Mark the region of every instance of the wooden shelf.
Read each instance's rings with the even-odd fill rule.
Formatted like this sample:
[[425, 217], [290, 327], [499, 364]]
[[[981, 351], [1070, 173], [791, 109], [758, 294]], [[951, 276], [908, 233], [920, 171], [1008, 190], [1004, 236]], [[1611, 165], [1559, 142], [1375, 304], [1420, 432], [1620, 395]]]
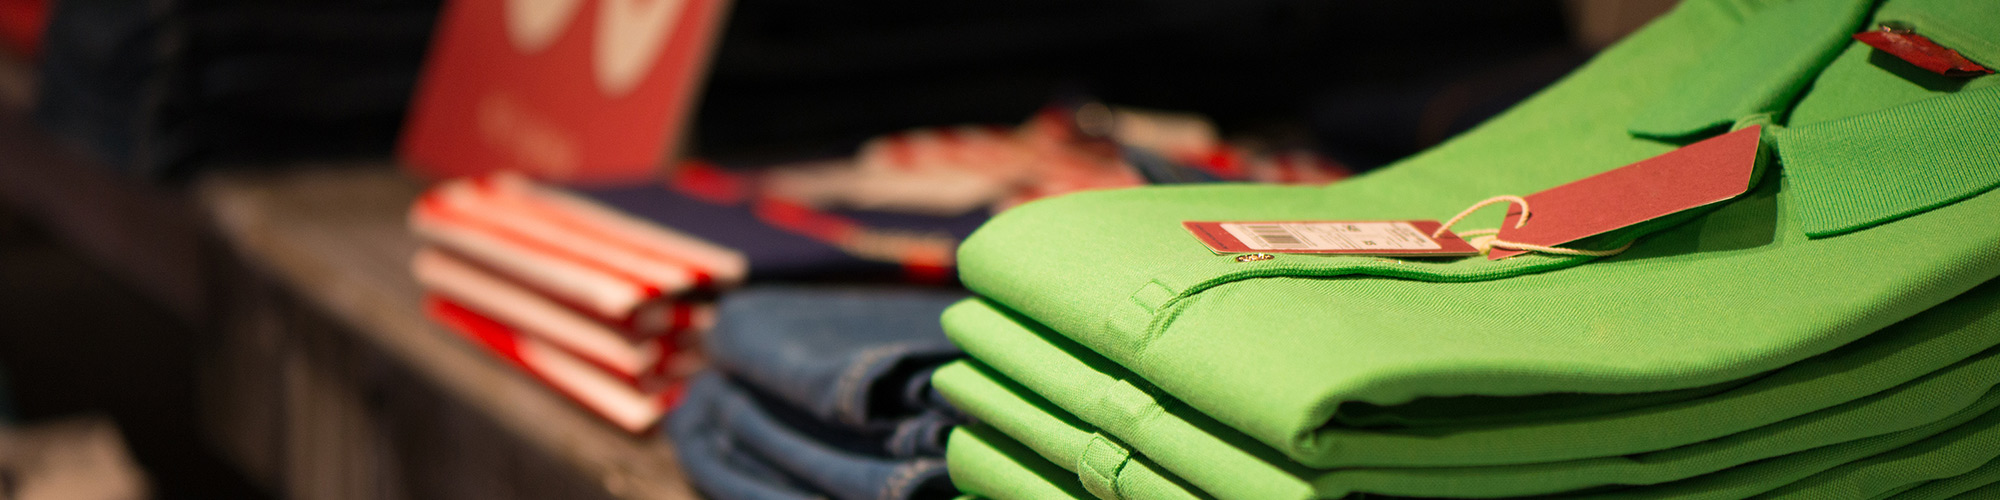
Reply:
[[660, 439], [632, 437], [593, 416], [520, 372], [430, 322], [420, 313], [420, 289], [406, 266], [417, 244], [404, 226], [404, 212], [420, 188], [390, 164], [303, 165], [264, 171], [240, 170], [209, 174], [187, 186], [159, 186], [120, 176], [34, 126], [29, 116], [35, 79], [25, 63], [0, 57], [0, 200], [205, 332], [201, 404], [211, 440], [253, 477], [290, 498], [580, 498], [693, 499], [670, 446]]
[[429, 322], [419, 310], [420, 287], [412, 278], [407, 263], [418, 245], [403, 224], [405, 212], [420, 187], [388, 165], [350, 166], [336, 168], [296, 169], [280, 173], [243, 173], [211, 176], [199, 183], [199, 199], [223, 236], [250, 263], [277, 278], [283, 286], [350, 325], [351, 329], [449, 393], [484, 411], [511, 433], [598, 479], [614, 497], [677, 499], [695, 498], [683, 479], [671, 448], [659, 439], [633, 438], [606, 424], [526, 376]]

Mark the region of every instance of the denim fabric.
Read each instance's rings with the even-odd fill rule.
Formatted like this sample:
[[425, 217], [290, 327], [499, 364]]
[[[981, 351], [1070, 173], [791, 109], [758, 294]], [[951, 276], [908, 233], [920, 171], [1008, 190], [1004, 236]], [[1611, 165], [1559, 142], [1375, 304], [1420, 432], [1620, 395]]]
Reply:
[[881, 438], [881, 452], [894, 457], [941, 456], [945, 434], [960, 418], [929, 385], [930, 370], [964, 354], [946, 339], [938, 320], [943, 310], [966, 294], [939, 290], [855, 287], [760, 287], [727, 294], [720, 303], [717, 326], [707, 341], [715, 366], [817, 420]]
[[845, 500], [913, 500], [950, 498], [958, 494], [947, 475], [943, 458], [890, 459], [871, 453], [872, 441], [818, 420], [712, 372], [698, 376], [690, 385], [681, 406], [671, 415], [667, 428], [683, 468], [696, 488], [714, 500], [796, 500], [830, 498]]

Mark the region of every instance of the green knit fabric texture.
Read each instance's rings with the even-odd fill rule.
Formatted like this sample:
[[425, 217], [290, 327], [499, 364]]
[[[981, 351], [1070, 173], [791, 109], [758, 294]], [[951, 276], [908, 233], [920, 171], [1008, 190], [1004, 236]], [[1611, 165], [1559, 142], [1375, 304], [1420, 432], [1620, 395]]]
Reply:
[[[1853, 231], [1948, 204], [1991, 190], [2000, 180], [2000, 141], [1973, 123], [2000, 121], [2000, 92], [1978, 91], [1932, 98], [1880, 112], [1792, 128], [1776, 136], [1782, 158], [1791, 175], [1788, 181], [1801, 231], [1813, 236], [1826, 236]], [[1902, 140], [1888, 143], [1861, 139], [1887, 130], [1914, 131]]]
[[[1421, 455], [1499, 449], [1523, 456], [1550, 456], [1552, 461], [1508, 466], [1418, 467], [1312, 470], [1148, 388], [1122, 369], [1068, 340], [975, 298], [948, 309], [943, 319], [948, 335], [980, 363], [946, 367], [932, 381], [955, 405], [1072, 470], [1117, 470], [1119, 462], [1084, 465], [1081, 450], [1102, 439], [1130, 449], [1115, 458], [1143, 457], [1177, 472], [1190, 483], [1223, 499], [1337, 498], [1353, 491], [1404, 496], [1493, 497], [1553, 493], [1620, 484], [1653, 484], [1683, 479], [1754, 461], [1861, 438], [1912, 429], [1985, 404], [2000, 375], [2000, 282], [1985, 285], [1925, 313], [1834, 351], [1756, 377], [1705, 397], [1606, 414], [1541, 421], [1428, 428], [1416, 433], [1383, 432], [1366, 438], [1381, 447]], [[1159, 408], [1139, 419], [1127, 419], [1122, 407]], [[1104, 498], [1153, 498], [1128, 494]]]
[[[1694, 433], [1716, 438], [1772, 423], [1763, 411], [1621, 435], [1579, 453], [1562, 440], [1479, 440], [1458, 429], [1596, 417], [1716, 397], [1751, 379], [1833, 351], [1944, 302], [2000, 274], [2000, 199], [1991, 189], [2000, 179], [1990, 147], [2000, 143], [2000, 121], [1981, 111], [2000, 99], [1991, 75], [1929, 94], [1883, 89], [1901, 102], [1857, 101], [1848, 109], [1816, 95], [1866, 93], [1903, 69], [1876, 58], [1849, 58], [1854, 42], [1771, 43], [1743, 50], [1764, 37], [1744, 30], [1824, 36], [1859, 31], [1883, 12], [1945, 12], [1976, 0], [1889, 0], [1873, 15], [1868, 2], [1690, 0], [1518, 107], [1443, 145], [1367, 176], [1322, 188], [1238, 185], [1159, 187], [1084, 193], [1031, 203], [997, 216], [960, 247], [961, 278], [981, 295], [1127, 372], [1122, 389], [1084, 395], [1093, 410], [1070, 412], [1124, 444], [1141, 442], [1141, 422], [1160, 414], [1197, 414], [1303, 468], [1428, 468], [1535, 464], [1679, 447]], [[1638, 137], [1627, 130], [1680, 99], [1704, 99], [1689, 81], [1713, 88], [1765, 88], [1784, 81], [1794, 90], [1716, 94], [1730, 103], [1686, 102], [1713, 115], [1686, 123], [1767, 124], [1765, 145], [1778, 161], [1751, 193], [1675, 224], [1657, 224], [1611, 236], [1638, 241], [1628, 252], [1606, 258], [1530, 255], [1507, 259], [1412, 259], [1284, 254], [1251, 263], [1211, 253], [1179, 227], [1189, 220], [1385, 220], [1448, 217], [1475, 201], [1502, 194], [1524, 195], [1650, 157], [1721, 131], [1710, 124], [1685, 136]], [[1863, 186], [1849, 182], [1869, 169], [1936, 172]], [[994, 367], [1032, 355], [1008, 351], [975, 356]], [[1721, 81], [1701, 71], [1753, 67]], [[1974, 23], [1959, 23], [1982, 40], [2000, 39]], [[1497, 209], [1465, 228], [1497, 224]]]
[[1024, 447], [987, 427], [975, 424], [954, 428], [948, 437], [947, 460], [948, 473], [956, 486], [969, 495], [999, 500], [1024, 500], [1064, 498], [1083, 499], [1094, 498], [1076, 481], [1074, 473], [1038, 458]]
[[981, 423], [955, 427], [948, 437], [947, 460], [948, 472], [954, 484], [967, 495], [960, 499], [977, 498], [997, 500], [1039, 500], [1062, 499], [1085, 500], [1096, 498], [1084, 490], [1074, 474], [1038, 456], [1025, 446]]
[[[1896, 500], [1942, 500], [1965, 494], [2000, 482], [2000, 460], [1992, 460], [1964, 474], [1958, 476], [1923, 482], [1909, 487], [1892, 495], [1887, 495], [1877, 498], [1888, 498]], [[2000, 490], [1992, 491], [1993, 496], [1987, 498], [2000, 498]]]
[[1953, 500], [1990, 500], [2000, 498], [2000, 484], [1993, 484], [1951, 497]]
[[[978, 420], [982, 426], [1022, 445], [1024, 449], [1055, 464], [1065, 464], [1057, 468], [1067, 477], [1078, 481], [1085, 491], [1100, 498], [1135, 498], [1188, 499], [1211, 498], [1184, 484], [1149, 461], [1132, 455], [1114, 440], [1086, 432], [1066, 432], [1086, 425], [1059, 411], [1031, 411], [982, 411]], [[1026, 405], [1031, 404], [1004, 389], [983, 390], [993, 386], [967, 387], [961, 382], [963, 402], [983, 408], [1015, 404]], [[943, 369], [951, 380], [979, 382], [987, 379], [965, 373], [977, 369], [966, 366], [954, 366]]]
[[[1898, 448], [1883, 450], [1879, 443], [1859, 443], [1866, 446], [1836, 446], [1804, 454], [1757, 462], [1745, 467], [1663, 486], [1639, 487], [1551, 498], [1753, 498], [1824, 499], [1885, 498], [1900, 500], [1926, 500], [1938, 498], [1990, 499], [2000, 492], [2000, 463], [1990, 459], [2000, 438], [2000, 413], [1989, 413]], [[952, 480], [966, 488], [971, 497], [1001, 500], [1092, 499], [1074, 477], [1052, 472], [1061, 468], [991, 428], [975, 425], [954, 430], [950, 443]], [[1949, 477], [1939, 471], [1966, 471]]]
[[1874, 1], [1870, 0], [1842, 0], [1834, 1], [1795, 1], [1748, 18], [1716, 52], [1729, 55], [1705, 59], [1692, 71], [1686, 72], [1673, 90], [1648, 105], [1629, 126], [1635, 135], [1655, 137], [1679, 137], [1713, 130], [1731, 123], [1739, 116], [1783, 112], [1810, 81], [1795, 76], [1814, 74], [1827, 65], [1840, 48], [1850, 43], [1849, 36], [1860, 29]]
[[1847, 498], [1873, 498], [1906, 491], [1911, 487], [1935, 481], [1967, 477], [2000, 456], [2000, 412], [1995, 412], [1915, 443], [1826, 470], [1801, 481], [1763, 494], [1764, 498], [1803, 497], [1807, 491], [1836, 491]]

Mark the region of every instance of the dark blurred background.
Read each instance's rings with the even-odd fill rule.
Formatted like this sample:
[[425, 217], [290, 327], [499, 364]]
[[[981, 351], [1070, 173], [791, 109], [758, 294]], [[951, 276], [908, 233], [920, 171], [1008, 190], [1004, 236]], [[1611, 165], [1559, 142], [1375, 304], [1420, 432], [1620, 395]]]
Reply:
[[1365, 167], [1391, 161], [1472, 123], [1553, 80], [1588, 55], [1568, 35], [1559, 1], [1332, 2], [1285, 0], [1226, 2], [1170, 1], [941, 3], [917, 1], [824, 2], [744, 1], [732, 12], [697, 119], [697, 149], [715, 157], [780, 149], [842, 149], [876, 134], [913, 127], [957, 123], [1011, 123], [1062, 93], [1087, 93], [1114, 104], [1204, 113], [1230, 134], [1264, 134], [1327, 148], [1338, 160]]
[[[722, 160], [844, 155], [868, 137], [915, 127], [975, 123], [1015, 124], [1054, 99], [1087, 95], [1115, 104], [1204, 114], [1227, 135], [1313, 148], [1351, 166], [1366, 170], [1424, 148], [1493, 114], [1565, 73], [1610, 38], [1587, 30], [1621, 33], [1667, 2], [1562, 2], [1550, 0], [1402, 2], [1326, 2], [1305, 0], [934, 3], [908, 0], [838, 2], [738, 1], [729, 15], [694, 122], [691, 153]], [[219, 0], [57, 0], [42, 47], [38, 120], [120, 168], [155, 178], [186, 178], [204, 165], [255, 164], [311, 158], [361, 158], [385, 155], [394, 142], [437, 9], [437, 0], [300, 1], [275, 4]]]

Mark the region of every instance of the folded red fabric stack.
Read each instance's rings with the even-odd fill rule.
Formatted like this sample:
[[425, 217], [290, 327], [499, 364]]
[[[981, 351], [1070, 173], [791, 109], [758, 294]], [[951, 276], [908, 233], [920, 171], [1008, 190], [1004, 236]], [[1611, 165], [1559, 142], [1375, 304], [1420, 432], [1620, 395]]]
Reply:
[[428, 245], [413, 258], [413, 273], [429, 293], [426, 311], [442, 324], [489, 349], [623, 429], [637, 434], [650, 431], [675, 401], [679, 381], [704, 365], [698, 350], [701, 335], [714, 323], [714, 294], [741, 283], [748, 267], [742, 254], [638, 219], [524, 178], [505, 174], [443, 182], [421, 196], [410, 211], [410, 226]]

